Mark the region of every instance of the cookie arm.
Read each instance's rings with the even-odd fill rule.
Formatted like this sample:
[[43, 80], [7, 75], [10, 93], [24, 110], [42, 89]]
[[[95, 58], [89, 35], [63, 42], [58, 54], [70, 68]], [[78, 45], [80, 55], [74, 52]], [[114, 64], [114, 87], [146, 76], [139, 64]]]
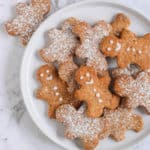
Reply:
[[142, 117], [134, 114], [132, 118], [132, 122], [130, 124], [130, 129], [132, 129], [137, 132], [141, 131], [143, 127], [144, 123]]
[[16, 6], [16, 11], [18, 15], [23, 15], [25, 13], [25, 9], [27, 6], [27, 4], [25, 3], [18, 3]]
[[117, 131], [115, 131], [111, 134], [112, 138], [116, 140], [117, 141], [122, 141], [125, 137], [125, 131], [127, 131], [123, 128], [119, 128], [117, 129], [118, 128], [114, 129]]

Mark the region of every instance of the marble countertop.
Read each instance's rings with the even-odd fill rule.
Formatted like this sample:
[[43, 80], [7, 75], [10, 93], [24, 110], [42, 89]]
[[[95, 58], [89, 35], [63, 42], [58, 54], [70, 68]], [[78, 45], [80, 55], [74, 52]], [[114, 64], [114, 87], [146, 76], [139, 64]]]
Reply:
[[[15, 12], [15, 3], [22, 1], [27, 1], [25, 0], [0, 0], [0, 73], [0, 130], [0, 149], [3, 150], [43, 150], [51, 150], [49, 149], [58, 150], [62, 149], [53, 143], [46, 137], [42, 134], [32, 121], [26, 110], [25, 105], [24, 107], [22, 96], [21, 96], [19, 79], [20, 67], [25, 48], [20, 45], [15, 38], [11, 37], [7, 35], [4, 29], [4, 22], [5, 22], [14, 16]], [[122, 3], [127, 4], [132, 7], [138, 9], [143, 12], [146, 16], [150, 18], [150, 0], [123, 0]], [[65, 6], [75, 2], [76, 2], [81, 0], [52, 0], [52, 13]], [[134, 150], [148, 150], [150, 146], [150, 137], [148, 137], [130, 149]]]

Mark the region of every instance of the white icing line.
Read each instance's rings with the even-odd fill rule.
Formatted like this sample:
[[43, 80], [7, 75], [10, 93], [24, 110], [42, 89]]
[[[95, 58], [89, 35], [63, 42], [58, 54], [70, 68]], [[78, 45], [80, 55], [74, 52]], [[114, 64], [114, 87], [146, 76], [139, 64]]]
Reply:
[[96, 93], [96, 97], [100, 97], [100, 93]]
[[45, 79], [49, 81], [52, 80], [53, 78], [53, 77], [51, 74], [50, 76]]
[[87, 85], [95, 83], [94, 82], [94, 80], [92, 79], [88, 82], [86, 82]]
[[115, 51], [119, 51], [121, 48], [121, 44], [117, 42], [116, 46]]

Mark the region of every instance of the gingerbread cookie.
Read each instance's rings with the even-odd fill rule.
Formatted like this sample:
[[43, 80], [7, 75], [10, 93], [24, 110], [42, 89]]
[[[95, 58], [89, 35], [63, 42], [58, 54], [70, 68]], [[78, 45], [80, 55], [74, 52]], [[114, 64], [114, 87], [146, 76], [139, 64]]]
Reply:
[[67, 83], [69, 87], [68, 88], [71, 93], [74, 91], [74, 80], [72, 77], [74, 73], [77, 68], [77, 66], [73, 61], [73, 59], [74, 51], [79, 41], [78, 40], [76, 36], [72, 32], [72, 26], [79, 21], [74, 18], [70, 18], [66, 20], [65, 20], [63, 24], [61, 25], [61, 29], [51, 29], [49, 32], [49, 44], [47, 48], [43, 49], [40, 51], [40, 55], [43, 59], [44, 61], [48, 63], [57, 61], [59, 68], [59, 75], [61, 79]]
[[55, 111], [57, 107], [63, 104], [71, 104], [75, 106], [77, 106], [79, 105], [78, 101], [74, 100], [73, 96], [69, 94], [67, 90], [67, 86], [65, 82], [64, 82], [60, 79], [59, 78], [55, 68], [51, 65], [45, 65], [41, 67], [40, 67], [38, 71], [37, 72], [37, 78], [40, 82], [41, 83], [41, 87], [37, 90], [36, 94], [37, 98], [42, 99], [47, 101], [49, 106], [49, 117], [54, 118], [55, 118]]
[[72, 26], [74, 20], [72, 18], [67, 20], [62, 24], [61, 29], [58, 29], [54, 28], [49, 30], [49, 43], [47, 47], [41, 50], [40, 51], [40, 55], [43, 59], [45, 62], [49, 63], [57, 61], [58, 64], [61, 64], [66, 62], [72, 58], [74, 53], [74, 51], [78, 43], [78, 41], [77, 36], [72, 33], [71, 29], [73, 25]]
[[145, 71], [141, 72], [134, 78], [132, 76], [124, 75], [117, 78], [114, 85], [114, 89], [116, 93], [122, 97], [124, 97], [126, 98], [124, 103], [126, 107], [131, 108], [135, 108], [139, 106], [145, 107], [144, 108], [148, 111], [146, 112], [150, 113], [150, 73], [148, 72], [143, 72]]
[[133, 130], [137, 132], [139, 132], [143, 127], [143, 121], [142, 117], [137, 115], [133, 113], [131, 109], [121, 108], [119, 108], [115, 110], [106, 110], [105, 109], [103, 118], [108, 124], [107, 130], [104, 131], [106, 132], [101, 132], [103, 133], [99, 135], [99, 138], [102, 139], [107, 137], [110, 136], [116, 140], [116, 141], [120, 141], [124, 139], [125, 138], [125, 134], [126, 130]]
[[117, 36], [121, 34], [120, 33], [124, 30], [122, 29], [127, 29], [130, 25], [130, 20], [126, 15], [122, 13], [118, 13], [115, 17], [111, 24], [112, 25], [112, 29], [111, 34], [113, 34]]
[[88, 23], [84, 22], [79, 22], [79, 23], [74, 25], [73, 30], [74, 33], [80, 38], [81, 42], [80, 47], [79, 45], [75, 52], [78, 57], [84, 59], [86, 59], [86, 65], [88, 66], [92, 66], [100, 73], [98, 74], [103, 74], [107, 69], [107, 62], [105, 58], [101, 52], [99, 50], [99, 44], [104, 37], [108, 35], [111, 30], [111, 26], [105, 22], [103, 21], [98, 21], [92, 28]]
[[149, 69], [150, 65], [150, 60], [149, 62], [150, 56], [150, 52], [149, 54], [150, 46], [150, 34], [147, 34], [142, 37], [136, 37], [135, 34], [128, 30], [123, 30], [122, 35], [121, 33], [121, 38], [111, 35], [103, 39], [103, 40], [100, 46], [101, 51], [103, 52], [105, 56], [112, 57], [117, 57], [117, 62], [120, 68], [125, 68], [130, 64], [135, 64], [141, 67], [142, 71], [143, 70]]
[[107, 126], [107, 122], [100, 118], [88, 118], [84, 113], [84, 109], [78, 111], [73, 107], [70, 105], [61, 105], [56, 111], [56, 119], [60, 122], [65, 126], [65, 136], [69, 139], [73, 139], [80, 138], [83, 142], [83, 143], [85, 150], [92, 150], [95, 148], [99, 141], [99, 134], [102, 134], [102, 132], [105, 132]]
[[79, 89], [75, 91], [75, 97], [79, 100], [86, 102], [88, 106], [87, 111], [87, 116], [90, 117], [97, 117], [101, 116], [103, 112], [103, 108], [105, 107], [110, 109], [114, 109], [118, 106], [119, 102], [119, 98], [115, 95], [112, 94], [109, 90], [110, 78], [108, 74], [105, 75], [105, 76], [98, 78], [97, 73], [92, 67], [82, 66], [76, 73], [75, 78], [80, 87]]
[[31, 0], [31, 2], [30, 4], [24, 3], [18, 3], [16, 7], [17, 17], [11, 21], [7, 22], [6, 25], [6, 29], [9, 34], [14, 36], [18, 36], [21, 40], [24, 45], [26, 45], [30, 39], [32, 34], [36, 30], [39, 25], [43, 20], [45, 15], [50, 11], [50, 0]]

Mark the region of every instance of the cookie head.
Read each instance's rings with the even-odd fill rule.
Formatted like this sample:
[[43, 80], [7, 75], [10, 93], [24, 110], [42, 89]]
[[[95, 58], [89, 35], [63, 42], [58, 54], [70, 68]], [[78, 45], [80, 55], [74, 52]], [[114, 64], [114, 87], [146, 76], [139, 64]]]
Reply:
[[97, 81], [97, 74], [93, 68], [91, 67], [81, 66], [83, 67], [79, 67], [81, 68], [76, 72], [75, 78], [76, 80], [81, 86], [85, 85], [89, 85], [92, 84], [90, 85], [95, 84], [93, 83]]
[[41, 83], [46, 84], [50, 84], [51, 83], [56, 79], [57, 75], [55, 68], [51, 65], [45, 65], [41, 67], [37, 72], [37, 78]]
[[118, 55], [118, 54], [122, 49], [123, 45], [122, 41], [117, 38], [118, 37], [113, 36], [109, 36], [105, 38], [102, 40], [102, 43], [100, 43], [100, 49], [105, 56], [114, 57]]

